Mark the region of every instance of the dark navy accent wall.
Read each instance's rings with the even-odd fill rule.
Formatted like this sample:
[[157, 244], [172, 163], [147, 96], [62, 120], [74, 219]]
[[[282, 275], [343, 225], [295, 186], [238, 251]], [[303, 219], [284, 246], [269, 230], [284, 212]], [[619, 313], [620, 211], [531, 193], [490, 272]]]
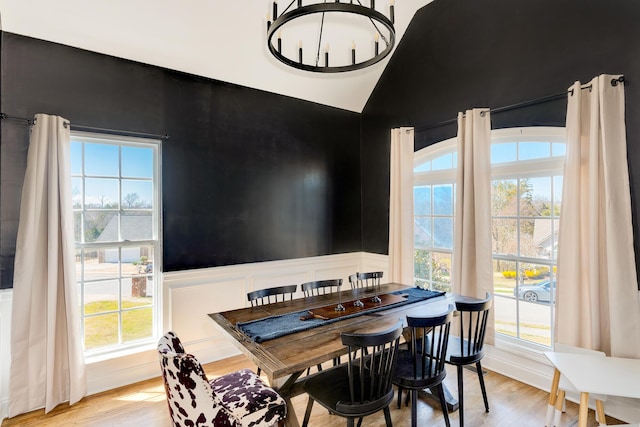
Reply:
[[[1, 111], [14, 116], [31, 117], [36, 113], [58, 114], [78, 125], [171, 135], [162, 148], [162, 170], [164, 271], [170, 271], [361, 251], [360, 202], [360, 114], [279, 95], [138, 63], [4, 32], [2, 36], [1, 65]], [[2, 119], [0, 159], [1, 163], [0, 208], [0, 288], [11, 287], [21, 188], [25, 170], [29, 131], [26, 125]]]
[[[640, 174], [636, 166], [640, 164], [640, 32], [640, 2], [621, 0], [547, 0], [525, 1], [499, 0], [436, 0], [417, 12], [363, 111], [362, 137], [363, 251], [388, 253], [388, 236], [383, 231], [388, 227], [389, 129], [394, 127], [427, 125], [455, 118], [457, 112], [476, 107], [501, 107], [562, 92], [578, 80], [585, 82], [600, 74], [624, 74], [627, 80], [625, 87], [628, 154], [635, 235], [640, 237]], [[492, 128], [544, 125], [565, 126], [566, 99], [492, 115]], [[416, 150], [455, 135], [458, 127], [454, 124], [416, 133]], [[636, 237], [636, 263], [640, 266], [640, 248]]]

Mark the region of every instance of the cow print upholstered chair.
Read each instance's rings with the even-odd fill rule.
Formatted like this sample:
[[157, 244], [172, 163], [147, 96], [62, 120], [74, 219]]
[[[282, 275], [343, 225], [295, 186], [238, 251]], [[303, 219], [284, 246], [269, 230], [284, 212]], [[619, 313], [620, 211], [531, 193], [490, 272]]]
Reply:
[[255, 373], [247, 368], [209, 381], [201, 365], [193, 355], [186, 354], [180, 341], [174, 332], [168, 332], [159, 340], [158, 349], [170, 414], [175, 427], [191, 426], [210, 427], [240, 427], [281, 425], [286, 415], [286, 405], [284, 399], [271, 388], [265, 385]]

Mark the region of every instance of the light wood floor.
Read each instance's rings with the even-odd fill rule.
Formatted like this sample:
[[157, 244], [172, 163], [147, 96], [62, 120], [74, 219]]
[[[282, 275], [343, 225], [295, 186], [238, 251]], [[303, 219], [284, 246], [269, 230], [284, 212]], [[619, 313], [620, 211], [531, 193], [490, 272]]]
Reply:
[[[1, 427], [19, 426], [23, 427], [68, 426], [98, 427], [107, 426], [132, 426], [171, 427], [162, 380], [158, 378], [87, 397], [70, 407], [64, 403], [45, 416], [42, 410], [3, 420]], [[493, 372], [488, 372], [485, 378], [489, 399], [490, 413], [485, 413], [478, 382], [474, 372], [464, 370], [465, 382], [465, 424], [469, 427], [543, 427], [549, 394]], [[238, 356], [206, 365], [205, 370], [210, 378], [246, 367], [256, 369], [245, 356]], [[444, 419], [438, 405], [433, 406], [424, 398], [418, 404], [419, 426], [444, 426]], [[345, 419], [331, 415], [316, 403], [309, 426], [328, 427], [346, 425]], [[410, 408], [397, 409], [394, 402], [391, 408], [393, 423], [395, 427], [410, 426]], [[577, 426], [577, 405], [567, 401], [567, 412], [562, 415], [562, 426]], [[363, 427], [384, 427], [384, 418], [381, 412], [364, 418]], [[293, 399], [298, 418], [302, 421], [307, 401], [306, 396], [302, 395]], [[455, 369], [448, 368], [449, 375], [445, 381], [452, 393], [457, 393]], [[452, 426], [458, 426], [458, 412], [449, 414]], [[589, 426], [597, 426], [593, 411], [589, 411]], [[621, 422], [607, 417], [607, 424], [616, 424]]]

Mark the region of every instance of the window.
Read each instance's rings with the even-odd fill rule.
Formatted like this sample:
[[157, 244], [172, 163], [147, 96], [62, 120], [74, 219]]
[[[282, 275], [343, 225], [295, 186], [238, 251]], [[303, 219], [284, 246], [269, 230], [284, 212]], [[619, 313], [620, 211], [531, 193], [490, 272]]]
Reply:
[[451, 264], [453, 249], [453, 234], [455, 187], [457, 160], [455, 140], [450, 140], [439, 144], [428, 151], [422, 150], [420, 154], [416, 152], [414, 174], [414, 273], [416, 285], [430, 289], [451, 291]]
[[71, 159], [75, 241], [76, 247], [76, 271], [81, 309], [85, 353], [90, 355], [134, 346], [156, 340], [159, 317], [159, 265], [155, 255], [160, 254], [159, 227], [160, 197], [159, 186], [159, 141], [73, 132], [71, 138]]
[[[562, 187], [562, 171], [565, 152], [565, 139], [564, 128], [535, 127], [529, 128], [503, 129], [492, 131], [491, 157], [492, 173], [492, 199], [491, 203], [494, 282], [494, 308], [496, 332], [535, 344], [552, 346], [557, 243]], [[450, 290], [450, 274], [452, 247], [454, 201], [457, 160], [455, 138], [426, 148], [415, 154], [414, 173], [414, 216], [415, 220], [414, 247], [414, 274], [416, 284], [431, 289]]]

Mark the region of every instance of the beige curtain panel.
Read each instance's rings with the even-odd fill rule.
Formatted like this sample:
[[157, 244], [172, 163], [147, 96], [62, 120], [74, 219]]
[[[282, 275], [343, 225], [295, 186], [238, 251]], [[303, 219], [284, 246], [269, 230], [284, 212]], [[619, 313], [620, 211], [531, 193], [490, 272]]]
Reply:
[[391, 130], [390, 199], [389, 238], [389, 255], [390, 281], [410, 285], [414, 284], [413, 240], [414, 234], [413, 199], [413, 167], [414, 145], [414, 128], [399, 128]]
[[[490, 161], [491, 131], [490, 113], [488, 109], [474, 109], [458, 114], [458, 133], [457, 137], [458, 155], [454, 233], [452, 277], [454, 293], [481, 298], [485, 298], [487, 292], [493, 294], [493, 280], [491, 226], [491, 165]], [[486, 342], [491, 345], [494, 341], [494, 317], [492, 309], [487, 323]]]
[[565, 161], [562, 206], [559, 231], [555, 339], [560, 343], [603, 351], [612, 356], [640, 358], [640, 315], [634, 249], [626, 144], [624, 85], [611, 83], [620, 76], [600, 75], [583, 87], [578, 81], [570, 89], [567, 112], [567, 152]]
[[73, 404], [86, 395], [86, 380], [75, 273], [75, 259], [70, 160], [70, 131], [63, 118], [38, 113], [31, 135], [22, 196], [16, 250], [11, 330], [11, 365], [9, 415], [13, 416], [42, 407], [48, 412], [61, 402], [68, 401]]

